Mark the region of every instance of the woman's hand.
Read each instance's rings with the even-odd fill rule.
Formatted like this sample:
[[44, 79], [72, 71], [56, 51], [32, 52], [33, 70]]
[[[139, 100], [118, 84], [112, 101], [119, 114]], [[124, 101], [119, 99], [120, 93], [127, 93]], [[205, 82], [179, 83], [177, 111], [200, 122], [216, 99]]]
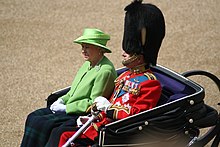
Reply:
[[66, 112], [66, 105], [65, 105], [63, 100], [60, 98], [58, 100], [53, 103], [50, 107], [50, 109], [53, 113], [60, 112]]

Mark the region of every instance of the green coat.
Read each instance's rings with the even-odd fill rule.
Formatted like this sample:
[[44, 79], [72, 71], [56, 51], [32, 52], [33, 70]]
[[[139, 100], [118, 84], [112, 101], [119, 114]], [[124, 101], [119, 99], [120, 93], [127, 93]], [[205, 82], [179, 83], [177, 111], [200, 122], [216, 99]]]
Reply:
[[71, 86], [71, 88], [69, 92], [65, 95], [61, 97], [66, 105], [66, 113], [69, 114], [83, 114], [87, 113], [89, 109], [95, 98], [99, 96], [103, 96], [107, 98], [110, 98], [114, 88], [114, 81], [117, 76], [117, 74], [114, 67], [112, 63], [108, 58], [104, 56], [102, 60], [94, 67], [90, 69], [90, 62], [86, 61], [79, 70], [76, 75]]

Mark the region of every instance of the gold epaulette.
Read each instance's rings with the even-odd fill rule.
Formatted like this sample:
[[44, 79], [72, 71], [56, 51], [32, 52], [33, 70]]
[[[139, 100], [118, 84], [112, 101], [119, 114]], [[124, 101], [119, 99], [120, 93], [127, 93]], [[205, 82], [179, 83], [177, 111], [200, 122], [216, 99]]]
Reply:
[[148, 72], [145, 72], [144, 75], [148, 77], [149, 80], [157, 80], [156, 76], [152, 73]]

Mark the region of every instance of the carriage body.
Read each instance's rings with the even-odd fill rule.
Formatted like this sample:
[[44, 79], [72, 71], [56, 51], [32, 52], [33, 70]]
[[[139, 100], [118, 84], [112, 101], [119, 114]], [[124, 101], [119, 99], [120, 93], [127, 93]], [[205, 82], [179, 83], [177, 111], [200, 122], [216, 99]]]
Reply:
[[[219, 141], [220, 119], [217, 110], [205, 104], [204, 100], [205, 96], [205, 91], [203, 87], [191, 80], [167, 68], [160, 65], [156, 66], [152, 66], [151, 69], [162, 85], [162, 94], [157, 106], [153, 109], [147, 110], [135, 115], [125, 118], [121, 120], [115, 121], [100, 128], [98, 137], [97, 138], [96, 146], [158, 146], [168, 144], [174, 146], [204, 146], [214, 138], [213, 146], [218, 146]], [[55, 92], [48, 97], [47, 106], [48, 106], [59, 97], [67, 92], [71, 87], [66, 88]], [[209, 128], [209, 132], [200, 138], [200, 130], [204, 128]], [[118, 74], [122, 73], [126, 68], [117, 69]], [[219, 83], [215, 83], [220, 87]]]

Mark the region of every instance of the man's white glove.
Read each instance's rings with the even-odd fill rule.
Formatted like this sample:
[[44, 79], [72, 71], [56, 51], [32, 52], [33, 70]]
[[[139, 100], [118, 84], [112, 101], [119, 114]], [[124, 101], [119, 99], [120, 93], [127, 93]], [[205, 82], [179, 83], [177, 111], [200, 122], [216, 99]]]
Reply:
[[105, 97], [100, 96], [96, 98], [95, 97], [94, 103], [96, 103], [97, 110], [103, 111], [106, 112], [108, 108], [108, 107], [112, 105]]
[[50, 107], [50, 108], [53, 113], [58, 112], [66, 112], [66, 105], [64, 105], [64, 101], [60, 98], [58, 100], [53, 103]]
[[89, 119], [91, 117], [87, 116], [79, 116], [77, 120], [77, 126], [79, 127], [86, 123]]

